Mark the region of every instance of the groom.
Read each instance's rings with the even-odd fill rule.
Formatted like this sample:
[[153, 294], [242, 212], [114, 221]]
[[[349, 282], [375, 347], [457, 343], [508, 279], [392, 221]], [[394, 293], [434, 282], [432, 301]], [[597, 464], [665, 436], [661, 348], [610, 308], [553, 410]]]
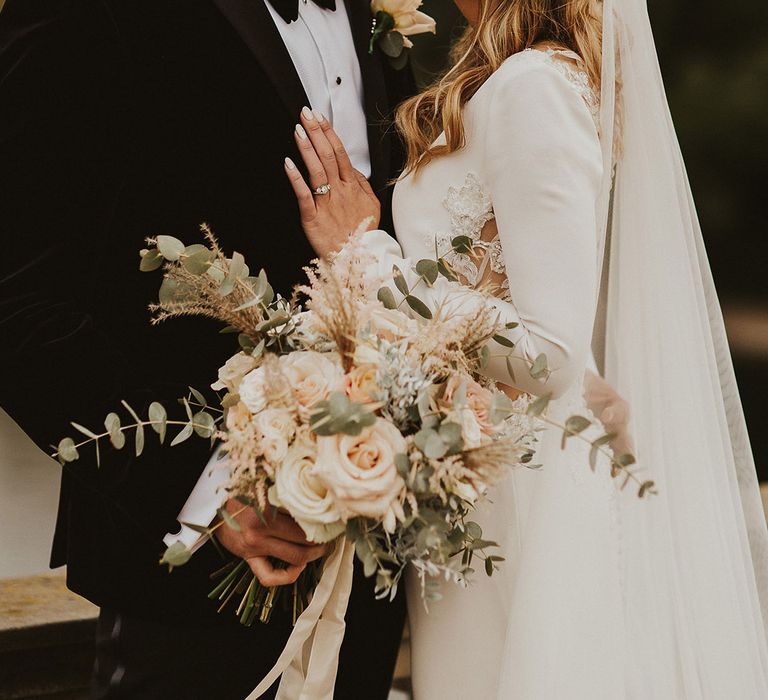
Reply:
[[[292, 133], [304, 104], [328, 115], [350, 149], [355, 166], [367, 175], [387, 206], [386, 184], [401, 164], [396, 142], [382, 127], [394, 106], [413, 89], [408, 71], [395, 72], [378, 52], [367, 54], [371, 17], [367, 0], [7, 0], [0, 16], [0, 219], [4, 230], [0, 274], [0, 404], [43, 449], [71, 432], [71, 418], [95, 429], [123, 398], [143, 413], [151, 400], [179, 398], [190, 385], [205, 389], [232, 348], [230, 336], [216, 336], [209, 324], [193, 318], [151, 328], [146, 305], [156, 297], [159, 277], [139, 273], [137, 252], [145, 237], [167, 232], [193, 242], [199, 223], [209, 221], [226, 250], [237, 250], [266, 271], [277, 290], [288, 293], [311, 256], [282, 166], [285, 155], [299, 162]], [[218, 615], [206, 595], [211, 585], [207, 576], [223, 562], [210, 544], [170, 575], [158, 565], [163, 533], [177, 529], [176, 517], [209, 456], [206, 443], [189, 441], [170, 450], [148, 445], [141, 459], [106, 449], [99, 469], [91, 455], [65, 468], [51, 565], [67, 565], [68, 587], [101, 606], [94, 698], [242, 699], [271, 667], [291, 630], [287, 615], [276, 614], [269, 626], [241, 628], [230, 609]], [[374, 602], [372, 583], [358, 576], [354, 585], [335, 698], [386, 699], [403, 624], [404, 601]], [[249, 523], [240, 537], [225, 536], [223, 544], [239, 556], [286, 555], [305, 561], [318, 556], [291, 522]]]

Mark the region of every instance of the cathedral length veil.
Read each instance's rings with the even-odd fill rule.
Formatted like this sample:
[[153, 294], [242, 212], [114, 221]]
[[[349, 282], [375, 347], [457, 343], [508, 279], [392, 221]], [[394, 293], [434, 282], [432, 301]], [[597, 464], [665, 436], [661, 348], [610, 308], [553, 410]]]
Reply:
[[631, 428], [643, 477], [655, 479], [659, 494], [647, 501], [636, 500], [628, 490], [618, 499], [622, 549], [625, 644], [623, 655], [627, 699], [673, 699], [768, 698], [768, 655], [765, 632], [768, 621], [768, 536], [753, 461], [720, 310], [687, 177], [665, 95], [645, 0], [604, 0], [601, 132], [606, 177], [602, 207], [607, 234], [600, 305], [605, 320], [599, 360], [607, 380], [628, 400], [632, 413]]

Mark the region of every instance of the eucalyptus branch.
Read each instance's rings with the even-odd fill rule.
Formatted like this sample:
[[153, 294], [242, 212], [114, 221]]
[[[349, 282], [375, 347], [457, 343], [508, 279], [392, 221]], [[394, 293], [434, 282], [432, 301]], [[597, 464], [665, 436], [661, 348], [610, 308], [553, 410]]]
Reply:
[[606, 433], [592, 441], [583, 435], [583, 431], [596, 423], [583, 416], [572, 416], [567, 419], [565, 425], [542, 414], [552, 395], [548, 394], [537, 399], [526, 412], [510, 410], [510, 414], [533, 416], [537, 420], [561, 430], [563, 434], [561, 445], [563, 449], [568, 438], [575, 437], [584, 443], [590, 445], [590, 466], [594, 472], [597, 455], [601, 454], [608, 459], [611, 465], [611, 476], [614, 478], [622, 473], [626, 476], [622, 488], [630, 481], [634, 481], [638, 486], [638, 497], [642, 498], [648, 495], [658, 495], [654, 481], [640, 479], [629, 467], [637, 462], [633, 454], [628, 453], [617, 456], [606, 447], [616, 435], [612, 433]]

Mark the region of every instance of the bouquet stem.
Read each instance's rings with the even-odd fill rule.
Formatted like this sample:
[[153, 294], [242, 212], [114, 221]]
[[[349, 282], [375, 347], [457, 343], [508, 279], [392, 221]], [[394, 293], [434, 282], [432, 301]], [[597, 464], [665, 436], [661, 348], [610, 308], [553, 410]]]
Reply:
[[[212, 578], [224, 577], [208, 594], [209, 599], [221, 601], [218, 612], [222, 612], [237, 594], [241, 595], [240, 602], [235, 611], [244, 626], [252, 626], [256, 620], [263, 624], [269, 623], [273, 612], [286, 586], [265, 587], [258, 581], [245, 560], [231, 562], [213, 574]], [[322, 570], [322, 560], [309, 563], [296, 581], [291, 586], [291, 600], [290, 607], [293, 625], [306, 607], [310, 594], [318, 583]]]

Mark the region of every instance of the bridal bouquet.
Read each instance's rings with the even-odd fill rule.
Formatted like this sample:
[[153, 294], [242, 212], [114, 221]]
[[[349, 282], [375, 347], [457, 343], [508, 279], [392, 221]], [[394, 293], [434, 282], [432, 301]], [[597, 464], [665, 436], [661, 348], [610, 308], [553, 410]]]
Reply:
[[[394, 596], [405, 569], [412, 567], [420, 577], [424, 602], [439, 599], [438, 579], [464, 584], [472, 575], [474, 559], [481, 560], [488, 576], [503, 559], [470, 517], [479, 500], [515, 467], [538, 468], [533, 462], [537, 428], [546, 418], [547, 394], [535, 400], [525, 395], [512, 399], [483, 375], [491, 338], [515, 352], [503, 333], [515, 324], [501, 325], [491, 305], [484, 305], [470, 318], [427, 308], [396, 265], [386, 280], [370, 275], [373, 260], [354, 237], [332, 261], [316, 261], [307, 271], [308, 280], [289, 300], [274, 293], [264, 271], [253, 276], [240, 253], [227, 258], [209, 229], [203, 226], [206, 244], [186, 245], [170, 236], [157, 236], [141, 254], [142, 271], [163, 270], [158, 303], [151, 305], [155, 323], [177, 316], [204, 315], [226, 324], [224, 331], [237, 334], [239, 349], [219, 370], [213, 389], [220, 393], [213, 405], [196, 389], [181, 400], [187, 418], [171, 421], [160, 403], [151, 403], [147, 420], [125, 403], [133, 421], [124, 425], [116, 412], [108, 414], [102, 434], [72, 423], [87, 440], [62, 439], [55, 455], [63, 462], [74, 461], [85, 444], [107, 438], [117, 450], [125, 446], [125, 431], [135, 430], [137, 455], [142, 451], [145, 426], [164, 439], [168, 426], [180, 426], [171, 446], [196, 435], [221, 442], [220, 468], [229, 469], [228, 493], [264, 518], [270, 509], [285, 509], [301, 527], [310, 541], [324, 543], [346, 537], [381, 597]], [[244, 561], [226, 566], [211, 596], [225, 604], [234, 597], [242, 623], [267, 620], [283, 589], [263, 589]], [[291, 591], [294, 620], [303, 612], [322, 574], [322, 563], [308, 566]], [[445, 258], [418, 261], [419, 284], [431, 286], [439, 275], [455, 280], [455, 274]], [[179, 542], [168, 549], [161, 561], [172, 567], [184, 564], [192, 553]], [[583, 416], [572, 416], [563, 427], [563, 439], [581, 435], [592, 422]], [[218, 523], [192, 525], [207, 537], [219, 526], [238, 528], [236, 520], [222, 507]], [[635, 478], [628, 469], [632, 458], [610, 456], [615, 474]], [[546, 381], [546, 358], [541, 356], [527, 367], [532, 375]], [[605, 434], [591, 441], [592, 462], [612, 437]], [[454, 251], [465, 251], [470, 242], [459, 236], [453, 242]], [[652, 482], [641, 483], [641, 495], [653, 488]], [[392, 288], [401, 291], [402, 300], [398, 305]]]

